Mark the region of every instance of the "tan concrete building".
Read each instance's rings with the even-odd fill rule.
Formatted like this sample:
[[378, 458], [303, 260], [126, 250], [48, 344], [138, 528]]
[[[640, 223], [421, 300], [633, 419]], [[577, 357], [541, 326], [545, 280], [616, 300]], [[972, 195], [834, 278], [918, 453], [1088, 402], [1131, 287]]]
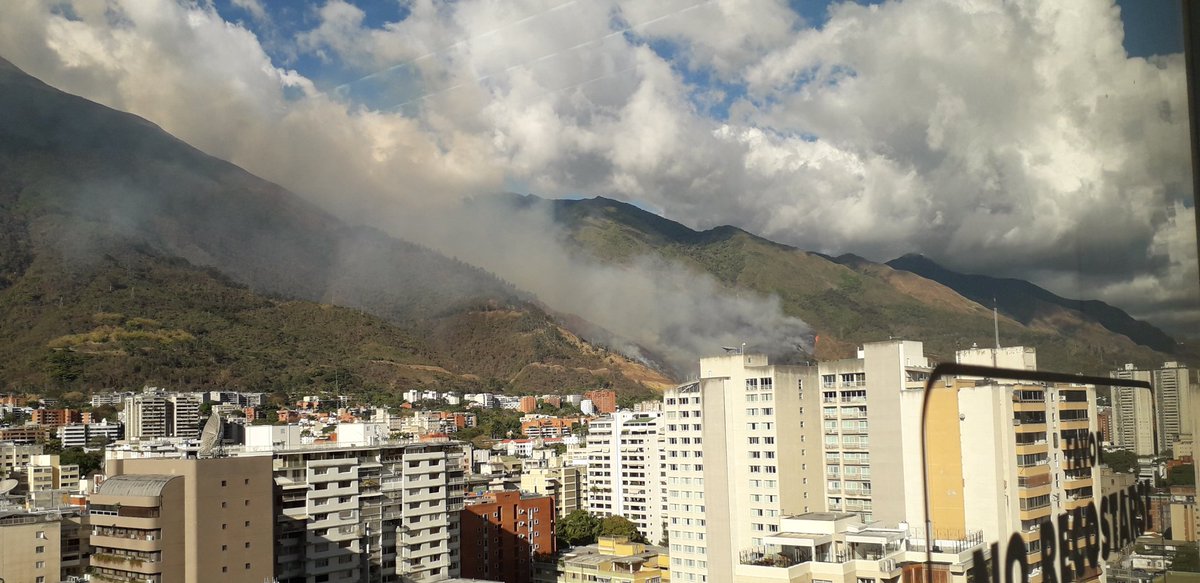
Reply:
[[520, 482], [520, 489], [527, 492], [551, 496], [555, 499], [556, 512], [559, 517], [564, 517], [572, 512], [581, 508], [583, 485], [580, 467], [565, 464], [561, 456], [538, 457], [524, 460]]
[[62, 464], [59, 455], [53, 454], [32, 455], [25, 471], [26, 486], [30, 492], [54, 490], [65, 490], [78, 491], [81, 476], [79, 466], [72, 464]]
[[57, 513], [32, 513], [16, 511], [12, 512], [0, 512], [0, 579], [5, 581], [37, 583], [56, 583], [61, 580], [61, 556], [62, 516]]
[[108, 460], [108, 477], [90, 499], [92, 565], [95, 574], [115, 578], [135, 578], [157, 582], [264, 581], [273, 577], [274, 517], [270, 458], [264, 457], [198, 459], [134, 459]]
[[765, 539], [779, 531], [781, 517], [791, 514], [824, 509], [821, 444], [819, 440], [820, 398], [815, 367], [771, 365], [764, 355], [737, 354], [701, 359], [699, 380], [667, 391], [663, 398], [666, 429], [667, 511], [672, 580], [677, 581], [732, 581], [741, 551], [762, 546]]

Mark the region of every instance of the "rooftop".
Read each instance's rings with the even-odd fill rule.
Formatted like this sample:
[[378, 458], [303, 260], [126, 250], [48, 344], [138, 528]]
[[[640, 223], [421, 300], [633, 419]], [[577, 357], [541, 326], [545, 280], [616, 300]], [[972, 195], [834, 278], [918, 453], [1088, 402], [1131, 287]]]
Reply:
[[175, 475], [153, 474], [124, 474], [109, 478], [102, 483], [97, 493], [105, 495], [120, 496], [161, 496], [163, 490], [170, 481], [181, 476]]

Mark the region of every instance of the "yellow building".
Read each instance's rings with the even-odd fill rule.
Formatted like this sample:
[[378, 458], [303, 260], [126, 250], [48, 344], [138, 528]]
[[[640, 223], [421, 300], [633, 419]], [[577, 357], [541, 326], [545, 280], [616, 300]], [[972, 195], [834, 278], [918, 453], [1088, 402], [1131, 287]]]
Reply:
[[613, 583], [666, 583], [670, 581], [669, 560], [666, 549], [633, 542], [624, 537], [600, 537], [597, 544], [574, 548], [562, 554], [559, 560], [559, 583], [578, 583], [604, 580]]

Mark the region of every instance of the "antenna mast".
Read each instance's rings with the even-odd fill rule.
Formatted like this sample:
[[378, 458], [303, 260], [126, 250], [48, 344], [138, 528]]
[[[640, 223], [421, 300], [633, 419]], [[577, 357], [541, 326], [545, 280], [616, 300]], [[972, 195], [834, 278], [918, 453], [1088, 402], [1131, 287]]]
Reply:
[[1001, 347], [1000, 342], [998, 322], [998, 309], [996, 297], [994, 295], [993, 300], [993, 316], [994, 324], [995, 350], [993, 356], [993, 367], [998, 367], [998, 354]]

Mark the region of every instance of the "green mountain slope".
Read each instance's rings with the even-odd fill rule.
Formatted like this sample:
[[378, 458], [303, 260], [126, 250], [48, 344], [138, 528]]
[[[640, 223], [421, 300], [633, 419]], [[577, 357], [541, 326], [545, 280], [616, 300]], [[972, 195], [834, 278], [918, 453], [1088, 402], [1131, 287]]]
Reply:
[[[137, 386], [145, 382], [194, 387], [228, 383], [258, 390], [306, 388], [341, 366], [355, 373], [351, 381], [378, 390], [418, 383], [514, 391], [559, 392], [611, 385], [633, 396], [670, 384], [669, 378], [579, 340], [527, 295], [487, 272], [369, 229], [350, 227], [278, 186], [188, 146], [144, 120], [54, 89], [0, 61], [0, 189], [0, 319], [0, 385], [34, 387], [42, 383]], [[513, 322], [485, 327], [471, 325], [497, 310], [520, 314]], [[57, 366], [64, 362], [75, 368], [67, 375]], [[366, 313], [323, 306], [319, 303], [355, 308]]]
[[[820, 339], [814, 352], [819, 359], [850, 356], [857, 344], [897, 337], [924, 341], [928, 355], [951, 361], [955, 350], [994, 343], [992, 310], [943, 285], [919, 275], [852, 256], [833, 258], [775, 243], [728, 225], [699, 232], [624, 203], [599, 197], [587, 200], [525, 201], [521, 204], [551, 204], [554, 215], [579, 251], [610, 262], [625, 262], [644, 254], [659, 254], [713, 275], [732, 290], [745, 289], [779, 296], [785, 313], [801, 318], [813, 326]], [[1022, 321], [1002, 313], [999, 326], [1003, 345], [1029, 345], [1038, 348], [1040, 366], [1047, 370], [1101, 373], [1122, 362], [1152, 363], [1164, 356], [1076, 312], [1061, 310], [1036, 320]]]

